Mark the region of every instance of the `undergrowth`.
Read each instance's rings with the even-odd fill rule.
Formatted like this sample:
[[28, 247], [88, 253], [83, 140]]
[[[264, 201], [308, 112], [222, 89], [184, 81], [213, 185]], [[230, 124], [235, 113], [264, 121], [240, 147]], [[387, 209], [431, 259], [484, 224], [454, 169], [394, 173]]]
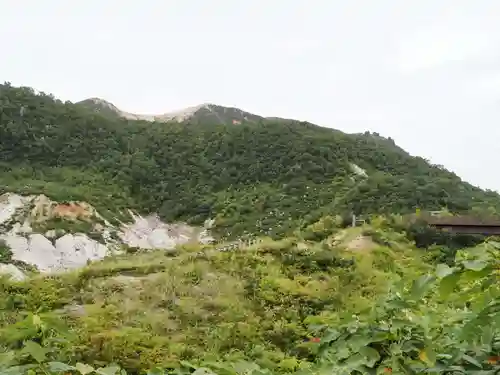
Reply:
[[[308, 241], [299, 236], [278, 241], [267, 239], [248, 247], [220, 253], [215, 246], [185, 245], [172, 254], [161, 251], [142, 252], [110, 257], [77, 271], [47, 277], [35, 276], [25, 282], [0, 281], [0, 347], [4, 354], [2, 374], [111, 373], [214, 373], [218, 374], [309, 373], [355, 374], [402, 373], [493, 373], [496, 349], [496, 300], [498, 293], [495, 255], [500, 245], [488, 242], [468, 251], [460, 250], [452, 266], [440, 264], [435, 272], [428, 262], [429, 256], [418, 248], [400, 231], [391, 229], [387, 222], [374, 220], [370, 227], [340, 231], [334, 228], [325, 236], [325, 226], [320, 226], [322, 242]], [[351, 237], [360, 235], [370, 236], [374, 242], [368, 249], [349, 248]]]
[[[0, 343], [6, 350], [21, 347], [25, 341], [34, 339], [30, 330], [19, 330], [18, 325], [27, 314], [36, 313], [42, 318], [64, 322], [71, 334], [66, 343], [58, 348], [52, 359], [64, 362], [78, 361], [90, 364], [120, 363], [127, 371], [133, 372], [157, 366], [170, 367], [187, 360], [196, 363], [219, 359], [230, 361], [249, 360], [278, 372], [288, 372], [307, 366], [315, 354], [310, 325], [335, 324], [340, 313], [347, 310], [354, 313], [370, 306], [374, 298], [387, 290], [389, 280], [398, 275], [389, 265], [412, 259], [415, 269], [423, 266], [410, 248], [396, 252], [389, 248], [379, 247], [367, 253], [357, 254], [339, 246], [333, 247], [326, 241], [320, 243], [290, 238], [278, 241], [266, 240], [242, 250], [219, 252], [212, 246], [183, 246], [176, 255], [161, 251], [141, 252], [108, 258], [71, 273], [48, 277], [35, 277], [24, 283], [2, 282], [0, 293], [3, 297], [0, 303]], [[67, 313], [75, 307], [81, 314]]]

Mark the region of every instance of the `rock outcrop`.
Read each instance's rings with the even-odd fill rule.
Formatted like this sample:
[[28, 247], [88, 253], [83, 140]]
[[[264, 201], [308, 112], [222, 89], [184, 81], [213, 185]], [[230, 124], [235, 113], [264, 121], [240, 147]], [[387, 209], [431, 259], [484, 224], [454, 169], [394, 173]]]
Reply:
[[107, 246], [87, 237], [85, 234], [67, 234], [59, 238], [53, 243], [43, 235], [38, 233], [34, 233], [29, 235], [13, 234], [9, 234], [0, 236], [11, 249], [13, 258], [35, 266], [42, 272], [59, 271], [69, 269], [82, 267], [90, 260], [98, 260], [104, 258], [108, 252]]
[[16, 281], [22, 281], [26, 279], [26, 275], [18, 268], [15, 265], [11, 264], [0, 264], [0, 277], [5, 276], [10, 279]]
[[[129, 212], [130, 222], [114, 226], [102, 217], [92, 206], [85, 202], [55, 202], [43, 195], [33, 196], [24, 196], [8, 193], [0, 196], [0, 237], [12, 252], [12, 258], [37, 267], [40, 272], [48, 272], [61, 271], [85, 266], [88, 261], [99, 260], [112, 253], [120, 252], [122, 245], [147, 249], [173, 249], [177, 244], [191, 243], [205, 243], [213, 241], [208, 229], [198, 228], [181, 223], [168, 224], [163, 222], [155, 215], [145, 217]], [[9, 265], [3, 265], [6, 273]], [[81, 228], [87, 228], [87, 232]]]
[[118, 235], [123, 242], [130, 246], [148, 249], [162, 248], [167, 249], [171, 249], [177, 245], [190, 242], [206, 243], [214, 240], [209, 234], [207, 230], [203, 230], [182, 223], [170, 224], [163, 223], [156, 214], [145, 217], [135, 215], [132, 213], [133, 222], [129, 224], [123, 224]]

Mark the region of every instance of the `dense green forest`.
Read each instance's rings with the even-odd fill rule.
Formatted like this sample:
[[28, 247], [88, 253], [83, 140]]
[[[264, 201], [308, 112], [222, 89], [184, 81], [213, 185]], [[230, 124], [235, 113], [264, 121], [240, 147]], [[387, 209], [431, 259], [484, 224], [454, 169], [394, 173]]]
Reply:
[[[417, 208], [435, 210], [445, 208], [456, 213], [473, 209], [497, 213], [500, 209], [500, 198], [496, 193], [483, 191], [464, 182], [457, 176], [418, 157], [412, 157], [393, 142], [376, 134], [350, 134], [297, 121], [263, 119], [235, 126], [206, 122], [165, 123], [127, 120], [92, 111], [88, 106], [63, 102], [43, 93], [36, 93], [30, 88], [18, 88], [5, 84], [0, 87], [0, 190], [43, 193], [59, 200], [77, 199], [88, 201], [102, 211], [114, 212], [126, 206], [145, 212], [157, 212], [167, 221], [183, 220], [197, 225], [209, 217], [215, 217], [218, 233], [228, 237], [252, 234], [270, 235], [276, 238], [290, 233], [299, 226], [306, 226], [326, 214], [412, 212]], [[352, 164], [366, 170], [367, 178], [355, 173]]]

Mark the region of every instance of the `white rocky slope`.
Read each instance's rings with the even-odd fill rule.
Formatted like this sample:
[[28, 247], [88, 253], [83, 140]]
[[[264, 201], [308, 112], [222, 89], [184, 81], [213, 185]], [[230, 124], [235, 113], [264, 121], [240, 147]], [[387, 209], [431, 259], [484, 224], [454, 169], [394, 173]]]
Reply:
[[186, 120], [193, 116], [199, 109], [204, 108], [210, 109], [211, 104], [206, 103], [162, 114], [153, 115], [147, 114], [137, 114], [123, 111], [111, 103], [105, 100], [98, 98], [91, 98], [86, 101], [90, 101], [95, 104], [108, 109], [114, 112], [120, 116], [129, 120], [140, 120], [153, 122], [154, 121], [174, 121], [181, 122]]
[[[156, 215], [145, 217], [130, 212], [130, 223], [121, 223], [115, 226], [106, 221], [92, 206], [84, 202], [57, 203], [42, 195], [34, 196], [24, 196], [9, 193], [0, 195], [0, 238], [12, 252], [12, 259], [20, 261], [36, 266], [40, 272], [49, 272], [60, 271], [84, 266], [90, 260], [98, 260], [111, 253], [120, 251], [123, 244], [133, 247], [152, 249], [171, 249], [177, 245], [189, 242], [207, 243], [213, 240], [207, 229], [197, 228], [180, 223], [172, 224], [163, 223]], [[0, 265], [0, 273], [9, 273], [18, 280], [21, 276], [13, 270], [11, 265]], [[91, 228], [89, 232], [77, 232], [83, 222], [86, 228]], [[63, 222], [60, 229], [56, 227]]]
[[[93, 97], [77, 103], [82, 104], [96, 112], [107, 113], [113, 113], [118, 116], [129, 120], [137, 120], [153, 122], [168, 122], [172, 121], [179, 122], [183, 122], [200, 116], [206, 120], [207, 116], [222, 123], [237, 125], [242, 123], [242, 121], [255, 122], [264, 119], [264, 117], [236, 108], [223, 106], [209, 103], [205, 103], [180, 109], [162, 114], [139, 114], [123, 111], [113, 104], [103, 99]], [[279, 120], [278, 116], [269, 119]]]

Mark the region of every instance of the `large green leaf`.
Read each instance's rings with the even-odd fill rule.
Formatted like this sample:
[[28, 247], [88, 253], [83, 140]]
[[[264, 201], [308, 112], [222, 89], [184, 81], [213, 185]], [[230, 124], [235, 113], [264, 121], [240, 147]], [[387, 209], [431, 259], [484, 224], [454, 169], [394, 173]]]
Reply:
[[347, 345], [355, 352], [358, 352], [361, 348], [371, 343], [371, 340], [369, 336], [364, 333], [360, 334], [361, 333], [358, 333], [354, 335], [347, 341]]
[[474, 365], [475, 366], [481, 369], [483, 367], [480, 362], [479, 362], [474, 358], [468, 355], [464, 354], [463, 356], [462, 354], [462, 359], [467, 362]]
[[441, 279], [453, 273], [454, 269], [450, 267], [446, 264], [439, 264], [436, 268], [436, 273], [437, 277]]
[[35, 374], [35, 372], [29, 372], [32, 371], [38, 367], [38, 365], [30, 364], [31, 365], [27, 365], [10, 367], [6, 369], [2, 369], [0, 373], [2, 375], [18, 375]]
[[425, 363], [430, 366], [434, 366], [436, 362], [436, 354], [434, 350], [431, 346], [426, 346], [419, 354], [419, 359]]
[[474, 271], [480, 271], [487, 267], [487, 263], [483, 261], [475, 260], [471, 260], [473, 261], [464, 261], [463, 264], [465, 268]]
[[[467, 282], [475, 281], [486, 278], [488, 279], [484, 280], [483, 279], [483, 284], [488, 282], [490, 278], [492, 271], [489, 267], [485, 267], [485, 268], [479, 271], [469, 270], [465, 270], [462, 274], [462, 279]], [[471, 289], [471, 291], [466, 294], [470, 295], [475, 293]]]
[[54, 373], [66, 372], [75, 371], [77, 370], [76, 367], [63, 363], [59, 362], [49, 362], [48, 361], [47, 366], [50, 371]]
[[424, 275], [420, 277], [413, 283], [411, 293], [411, 297], [412, 299], [417, 301], [432, 287], [432, 283], [435, 279], [435, 277], [431, 275]]
[[6, 367], [7, 367], [13, 363], [15, 359], [16, 355], [17, 354], [13, 351], [7, 351], [9, 352], [0, 353], [0, 369]]
[[111, 365], [101, 368], [95, 370], [95, 374], [96, 373], [100, 375], [113, 375], [117, 374], [120, 370], [120, 367], [115, 365]]
[[85, 364], [81, 363], [77, 363], [76, 366], [75, 366], [78, 372], [83, 375], [89, 374], [93, 372], [94, 372], [94, 368], [92, 366]]
[[365, 364], [366, 360], [365, 356], [362, 355], [358, 353], [356, 353], [348, 358], [344, 363], [344, 366], [348, 368], [349, 369], [355, 369]]
[[459, 273], [453, 273], [441, 279], [439, 286], [439, 291], [442, 299], [443, 298], [447, 298], [454, 290], [461, 276]]
[[24, 345], [23, 352], [28, 354], [35, 359], [38, 363], [44, 362], [46, 358], [46, 354], [48, 353], [48, 349], [41, 346], [37, 343], [32, 341], [26, 341]]
[[337, 340], [341, 335], [341, 334], [342, 333], [335, 329], [330, 328], [326, 330], [321, 340], [322, 343], [329, 343], [329, 342]]
[[363, 347], [359, 350], [359, 353], [365, 357], [366, 361], [366, 365], [369, 367], [373, 367], [378, 360], [380, 359], [380, 355], [378, 351], [371, 347], [367, 346]]
[[192, 374], [193, 375], [215, 375], [215, 373], [211, 370], [210, 369], [201, 367], [201, 368], [196, 369]]

